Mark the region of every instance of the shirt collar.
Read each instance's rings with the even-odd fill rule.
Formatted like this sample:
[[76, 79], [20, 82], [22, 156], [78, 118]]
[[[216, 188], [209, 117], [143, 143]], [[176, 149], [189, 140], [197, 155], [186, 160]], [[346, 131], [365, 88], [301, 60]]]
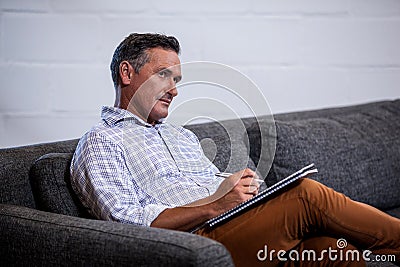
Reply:
[[[136, 115], [127, 110], [115, 107], [105, 106], [102, 107], [101, 116], [102, 120], [103, 120], [109, 125], [115, 125], [120, 122], [123, 121], [132, 121], [139, 125], [141, 125], [147, 127], [152, 127], [154, 126], [146, 122]], [[161, 120], [159, 124], [164, 123], [164, 120]]]

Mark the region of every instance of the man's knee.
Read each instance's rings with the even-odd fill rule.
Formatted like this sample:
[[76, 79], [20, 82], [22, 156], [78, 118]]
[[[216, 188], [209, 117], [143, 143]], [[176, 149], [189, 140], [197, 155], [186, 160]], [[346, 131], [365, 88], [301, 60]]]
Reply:
[[309, 193], [318, 192], [325, 189], [327, 187], [317, 181], [313, 180], [309, 178], [304, 178], [302, 179], [301, 179], [298, 185], [298, 189]]
[[295, 189], [299, 194], [301, 197], [309, 200], [313, 199], [315, 200], [317, 199], [322, 200], [328, 198], [333, 194], [335, 194], [334, 190], [322, 184], [317, 181], [307, 178], [302, 178], [298, 184], [295, 188]]

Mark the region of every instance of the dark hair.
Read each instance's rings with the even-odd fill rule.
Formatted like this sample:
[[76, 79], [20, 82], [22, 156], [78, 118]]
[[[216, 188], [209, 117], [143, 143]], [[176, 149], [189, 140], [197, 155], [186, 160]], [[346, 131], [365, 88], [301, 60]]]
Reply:
[[125, 60], [129, 62], [133, 67], [135, 72], [139, 73], [140, 69], [150, 60], [149, 54], [146, 51], [150, 49], [159, 47], [168, 50], [172, 50], [179, 54], [180, 50], [180, 46], [178, 41], [175, 37], [171, 36], [167, 36], [162, 34], [146, 33], [141, 34], [137, 33], [132, 33], [121, 42], [114, 52], [110, 66], [111, 74], [114, 85], [116, 88], [118, 85], [119, 67], [121, 62]]

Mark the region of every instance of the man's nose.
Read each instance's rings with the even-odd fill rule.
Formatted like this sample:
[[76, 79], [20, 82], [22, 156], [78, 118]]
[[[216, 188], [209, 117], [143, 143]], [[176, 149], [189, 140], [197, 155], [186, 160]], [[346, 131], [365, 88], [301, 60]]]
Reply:
[[174, 97], [178, 95], [178, 91], [175, 85], [171, 90], [167, 91]]

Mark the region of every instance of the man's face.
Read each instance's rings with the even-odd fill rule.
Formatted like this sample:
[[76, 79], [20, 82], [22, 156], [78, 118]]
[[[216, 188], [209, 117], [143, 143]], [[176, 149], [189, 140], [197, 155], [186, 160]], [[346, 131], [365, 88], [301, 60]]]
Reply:
[[167, 117], [168, 113], [168, 109], [173, 99], [178, 93], [175, 84], [181, 80], [181, 74], [180, 61], [177, 54], [171, 50], [165, 50], [161, 48], [154, 48], [147, 51], [150, 57], [150, 61], [143, 66], [138, 74], [134, 72], [131, 81], [130, 88], [131, 98], [130, 103], [127, 108], [129, 110], [149, 123], [153, 124], [163, 118]]

